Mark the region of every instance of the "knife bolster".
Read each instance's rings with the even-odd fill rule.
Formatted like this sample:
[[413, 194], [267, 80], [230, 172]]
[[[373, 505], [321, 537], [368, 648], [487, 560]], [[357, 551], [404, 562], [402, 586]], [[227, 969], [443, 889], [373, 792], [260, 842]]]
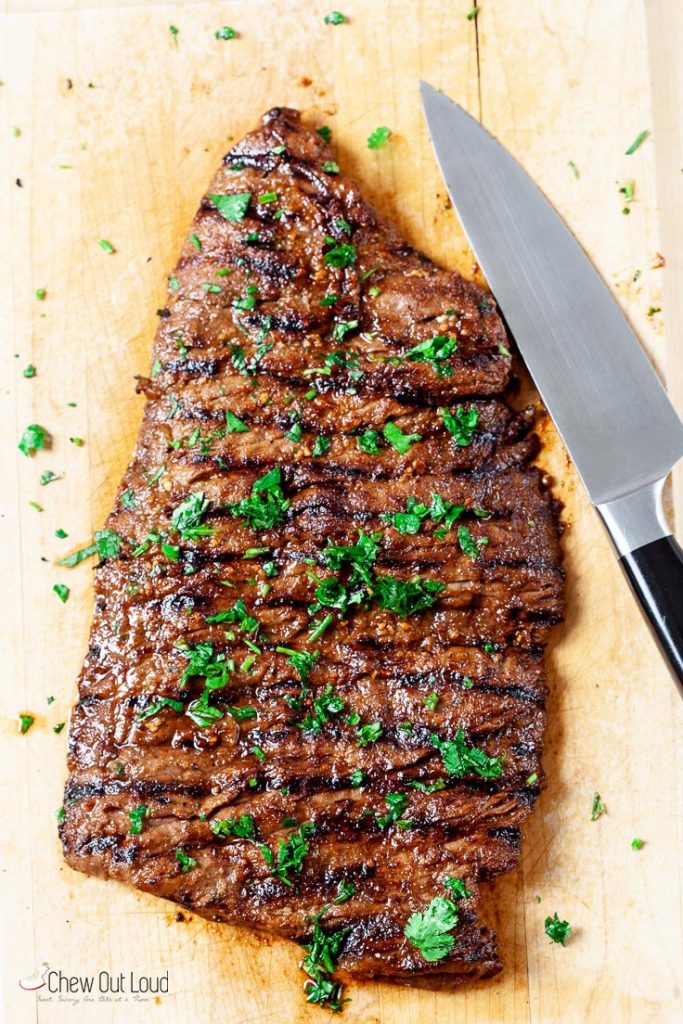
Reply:
[[662, 490], [666, 478], [662, 478], [614, 500], [595, 505], [620, 556], [624, 556], [652, 542], [669, 536], [671, 532], [666, 522], [662, 504]]

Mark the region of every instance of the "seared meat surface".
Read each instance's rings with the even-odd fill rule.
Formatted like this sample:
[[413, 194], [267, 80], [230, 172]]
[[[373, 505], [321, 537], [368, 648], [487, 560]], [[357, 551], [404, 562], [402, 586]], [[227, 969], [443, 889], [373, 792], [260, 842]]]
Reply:
[[482, 977], [501, 969], [494, 936], [476, 917], [480, 884], [517, 864], [521, 827], [540, 791], [545, 689], [543, 647], [563, 611], [557, 508], [532, 462], [539, 450], [531, 409], [516, 413], [503, 398], [510, 376], [509, 341], [490, 295], [410, 249], [363, 201], [357, 187], [339, 174], [326, 142], [291, 110], [275, 108], [226, 158], [202, 201], [173, 274], [154, 345], [152, 375], [139, 383], [147, 398], [139, 440], [99, 543], [94, 622], [70, 727], [69, 762], [61, 835], [66, 859], [77, 870], [122, 880], [215, 920], [252, 927], [310, 945], [315, 933], [332, 938], [339, 969], [360, 975]]

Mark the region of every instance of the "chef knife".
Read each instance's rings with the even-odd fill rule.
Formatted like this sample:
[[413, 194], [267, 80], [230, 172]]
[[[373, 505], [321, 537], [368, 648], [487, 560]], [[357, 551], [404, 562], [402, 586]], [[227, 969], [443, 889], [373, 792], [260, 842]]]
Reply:
[[621, 564], [683, 695], [683, 553], [665, 523], [661, 500], [664, 481], [683, 451], [683, 426], [633, 332], [606, 285], [562, 219], [519, 164], [474, 118], [442, 93], [421, 82], [422, 100], [431, 138], [447, 189], [470, 243], [541, 396], [612, 539]]

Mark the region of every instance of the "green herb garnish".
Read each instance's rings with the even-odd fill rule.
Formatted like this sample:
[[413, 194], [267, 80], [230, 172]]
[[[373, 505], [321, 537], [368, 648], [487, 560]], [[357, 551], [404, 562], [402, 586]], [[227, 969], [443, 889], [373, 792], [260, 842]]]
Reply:
[[454, 740], [442, 740], [435, 734], [430, 735], [430, 741], [440, 752], [444, 767], [449, 775], [460, 777], [473, 773], [485, 779], [498, 779], [503, 771], [504, 754], [497, 757], [490, 757], [482, 749], [467, 745], [464, 738], [464, 729], [458, 729]]
[[210, 827], [211, 831], [216, 837], [221, 838], [233, 837], [246, 839], [252, 841], [256, 840], [255, 822], [253, 816], [249, 814], [241, 814], [239, 818], [217, 819], [210, 820]]
[[456, 907], [452, 900], [444, 897], [434, 897], [424, 912], [415, 912], [410, 916], [403, 933], [409, 941], [421, 954], [425, 961], [434, 962], [444, 958], [453, 948], [456, 942], [451, 933], [458, 923], [459, 917]]
[[606, 807], [602, 801], [600, 795], [596, 792], [593, 798], [591, 810], [591, 821], [596, 821], [601, 816], [606, 813]]
[[226, 411], [226, 432], [229, 433], [238, 432], [236, 433], [245, 432], [249, 432], [250, 430], [249, 426], [242, 420], [230, 411]]
[[325, 906], [312, 918], [313, 928], [311, 942], [302, 946], [308, 952], [302, 961], [302, 967], [312, 980], [313, 984], [305, 986], [307, 1002], [325, 1007], [334, 1012], [340, 1012], [345, 1001], [342, 997], [343, 987], [341, 982], [332, 979], [339, 954], [350, 929], [346, 928], [327, 934], [323, 930], [319, 922], [329, 906]]
[[175, 856], [181, 867], [181, 873], [188, 873], [192, 868], [196, 867], [197, 861], [193, 858], [187, 855], [178, 847], [175, 852]]
[[625, 155], [632, 155], [641, 145], [650, 134], [650, 130], [642, 130], [638, 135], [633, 142], [628, 148], [625, 152]]
[[464, 555], [471, 557], [474, 561], [479, 555], [482, 547], [488, 545], [488, 537], [482, 537], [475, 541], [469, 529], [464, 526], [459, 526], [457, 531], [458, 543]]
[[472, 441], [475, 429], [479, 420], [479, 413], [477, 407], [473, 405], [466, 411], [462, 405], [458, 405], [454, 415], [450, 413], [445, 409], [439, 407], [438, 411], [442, 418], [444, 425], [454, 438], [458, 446], [463, 447], [468, 446]]
[[441, 377], [451, 376], [452, 370], [446, 361], [458, 348], [457, 340], [453, 337], [446, 335], [439, 335], [428, 339], [409, 350], [402, 358], [411, 361], [428, 363]]
[[368, 148], [373, 150], [385, 146], [392, 134], [391, 129], [385, 126], [380, 126], [373, 130], [367, 140], [367, 144]]
[[151, 813], [150, 808], [146, 805], [140, 804], [127, 813], [131, 823], [129, 830], [129, 834], [141, 834], [142, 832], [144, 819], [149, 818]]
[[32, 456], [36, 451], [45, 449], [50, 439], [50, 436], [47, 430], [38, 424], [30, 424], [24, 431], [18, 445], [19, 450], [26, 456]]
[[553, 942], [565, 946], [568, 939], [571, 933], [571, 927], [567, 921], [559, 919], [556, 911], [552, 917], [546, 917], [544, 927], [545, 932]]
[[382, 830], [393, 824], [403, 828], [409, 828], [412, 823], [408, 820], [403, 819], [403, 813], [406, 809], [409, 803], [409, 798], [407, 794], [397, 793], [388, 793], [385, 798], [388, 809], [387, 813], [383, 816], [375, 815], [375, 819], [378, 826]]
[[356, 730], [357, 742], [359, 747], [365, 747], [378, 741], [383, 734], [383, 728], [380, 722], [376, 722], [360, 726]]
[[202, 492], [195, 492], [188, 495], [173, 511], [171, 519], [171, 526], [174, 531], [180, 533], [182, 540], [194, 540], [213, 535], [215, 531], [210, 527], [203, 525], [202, 521], [208, 510], [209, 503]]
[[243, 517], [253, 529], [266, 530], [281, 522], [290, 504], [290, 500], [284, 498], [281, 485], [282, 475], [279, 465], [256, 480], [252, 486], [250, 496], [227, 506], [231, 514], [236, 517]]
[[52, 588], [54, 592], [59, 598], [62, 603], [66, 603], [68, 599], [70, 592], [70, 588], [63, 584], [55, 584]]
[[209, 198], [214, 204], [219, 213], [227, 220], [231, 222], [239, 222], [243, 221], [245, 217], [252, 198], [251, 193], [238, 193], [240, 194], [224, 195], [209, 194]]
[[422, 435], [416, 434], [405, 434], [400, 427], [391, 421], [388, 421], [383, 430], [383, 436], [399, 454], [406, 454], [414, 443], [418, 442], [422, 439]]
[[360, 450], [366, 454], [376, 455], [380, 453], [379, 441], [380, 435], [377, 430], [370, 428], [365, 431], [356, 437], [357, 444]]
[[343, 243], [334, 247], [326, 252], [324, 258], [325, 265], [333, 266], [338, 269], [343, 269], [352, 265], [356, 262], [357, 254], [355, 246], [349, 243]]

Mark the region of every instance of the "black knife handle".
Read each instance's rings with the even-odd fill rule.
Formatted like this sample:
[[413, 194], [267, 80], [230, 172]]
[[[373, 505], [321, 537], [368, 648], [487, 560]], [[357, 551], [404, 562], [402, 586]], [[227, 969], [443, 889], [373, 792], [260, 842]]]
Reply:
[[654, 540], [620, 557], [622, 567], [641, 605], [656, 640], [670, 667], [680, 692], [683, 697], [683, 552], [674, 538], [669, 535]]

